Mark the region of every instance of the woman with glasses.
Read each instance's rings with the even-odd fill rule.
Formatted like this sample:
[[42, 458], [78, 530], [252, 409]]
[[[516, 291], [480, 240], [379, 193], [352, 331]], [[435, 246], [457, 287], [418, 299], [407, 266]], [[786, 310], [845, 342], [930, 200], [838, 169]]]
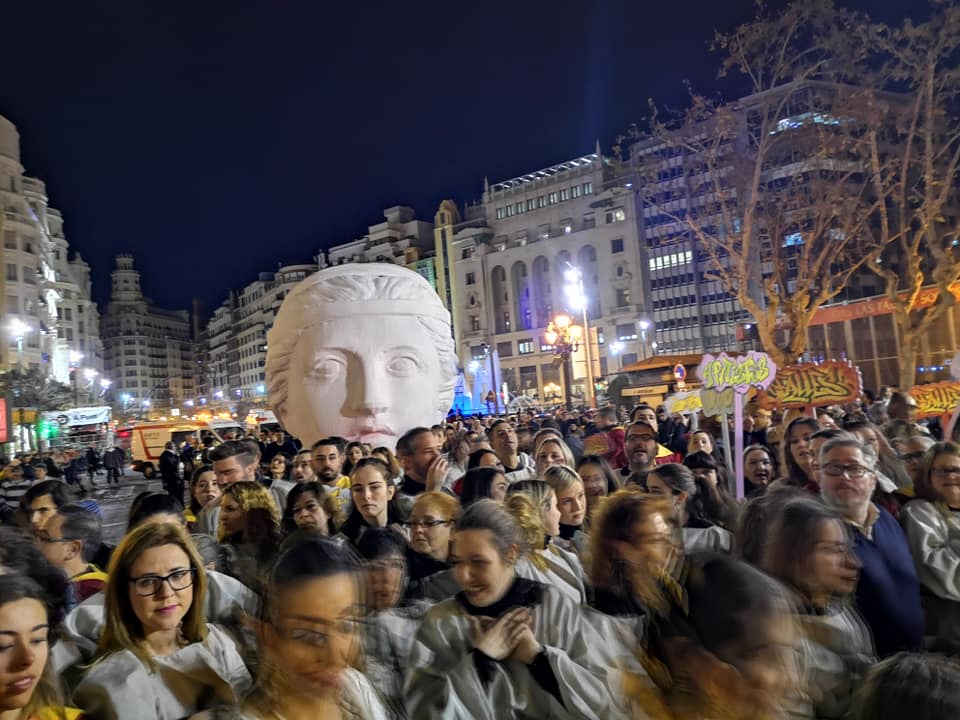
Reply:
[[269, 477], [275, 480], [281, 480], [288, 481], [291, 479], [291, 475], [293, 464], [291, 458], [283, 452], [276, 454], [271, 460], [269, 466]]
[[340, 533], [355, 545], [364, 530], [369, 527], [378, 527], [383, 528], [400, 524], [403, 518], [396, 496], [396, 487], [391, 481], [389, 466], [377, 458], [362, 458], [355, 466], [350, 476], [353, 509], [340, 529]]
[[223, 631], [205, 621], [204, 608], [207, 580], [203, 564], [184, 528], [170, 523], [147, 523], [128, 533], [111, 558], [105, 595], [105, 623], [98, 646], [97, 657], [75, 691], [74, 700], [92, 720], [175, 720], [218, 705], [234, 703], [248, 688], [251, 680], [233, 640]]
[[851, 532], [842, 516], [816, 499], [801, 496], [785, 503], [769, 532], [761, 568], [784, 583], [795, 594], [798, 628], [804, 642], [800, 643], [801, 676], [805, 686], [799, 689], [812, 699], [812, 708], [797, 714], [832, 719], [846, 718], [850, 708], [852, 695], [861, 679], [876, 660], [872, 637], [866, 624], [852, 601], [858, 579], [859, 563], [855, 554]]
[[409, 578], [407, 600], [418, 599], [441, 600], [451, 596], [459, 589], [448, 565], [451, 535], [451, 528], [460, 515], [461, 507], [458, 499], [440, 490], [419, 494], [415, 499], [408, 518], [404, 524], [409, 538], [407, 557]]
[[470, 718], [478, 720], [529, 717], [558, 718], [623, 718], [618, 696], [606, 682], [611, 661], [579, 606], [552, 587], [517, 576], [515, 564], [526, 548], [522, 532], [503, 505], [482, 499], [466, 510], [453, 531], [451, 556], [461, 593], [430, 608], [420, 628], [410, 657], [404, 690], [407, 710], [412, 718]]
[[310, 534], [297, 533], [288, 538], [267, 575], [267, 587], [256, 628], [261, 660], [255, 685], [237, 708], [212, 712], [210, 717], [217, 720], [294, 720], [318, 718], [341, 718], [345, 720], [387, 720], [384, 708], [370, 682], [355, 668], [362, 662], [360, 625], [364, 603], [362, 565], [350, 547], [331, 539]]
[[323, 485], [318, 482], [297, 483], [289, 492], [282, 522], [282, 529], [286, 534], [299, 529], [310, 528], [323, 535], [334, 535], [340, 524], [337, 504], [333, 495], [328, 493]]
[[901, 512], [901, 519], [916, 566], [922, 590], [921, 599], [927, 624], [927, 635], [933, 637], [937, 649], [953, 654], [960, 653], [960, 445], [949, 441], [935, 443], [924, 456], [922, 468], [914, 487], [916, 499], [906, 504]]

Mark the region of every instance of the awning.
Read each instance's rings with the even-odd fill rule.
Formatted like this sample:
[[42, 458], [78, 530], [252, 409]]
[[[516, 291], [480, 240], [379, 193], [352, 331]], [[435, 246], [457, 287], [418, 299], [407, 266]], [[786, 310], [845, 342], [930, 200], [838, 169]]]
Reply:
[[648, 358], [623, 367], [615, 373], [610, 374], [618, 374], [636, 372], [666, 368], [672, 368], [677, 365], [692, 366], [696, 366], [700, 364], [703, 354], [687, 354], [685, 355], [655, 355]]

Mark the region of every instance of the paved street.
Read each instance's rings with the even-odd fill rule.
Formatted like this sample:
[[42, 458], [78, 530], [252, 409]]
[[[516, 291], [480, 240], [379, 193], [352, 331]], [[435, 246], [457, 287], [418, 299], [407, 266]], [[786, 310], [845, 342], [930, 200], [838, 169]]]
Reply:
[[[95, 476], [96, 484], [88, 494], [77, 499], [94, 499], [100, 504], [102, 512], [103, 528], [103, 540], [110, 544], [116, 544], [125, 533], [129, 509], [134, 497], [145, 490], [162, 491], [160, 480], [147, 481], [141, 473], [136, 473], [128, 468], [125, 475], [121, 476], [119, 485], [106, 486], [106, 475]], [[85, 476], [83, 485], [90, 485], [88, 480]]]

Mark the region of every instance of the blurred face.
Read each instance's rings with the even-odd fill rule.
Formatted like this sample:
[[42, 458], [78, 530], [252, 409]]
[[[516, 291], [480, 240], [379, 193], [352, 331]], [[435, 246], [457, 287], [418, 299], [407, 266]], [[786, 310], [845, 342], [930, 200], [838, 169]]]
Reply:
[[547, 535], [554, 538], [560, 534], [560, 524], [562, 515], [556, 494], [552, 492], [549, 495], [547, 508], [543, 511], [544, 519], [544, 529]]
[[952, 454], [941, 453], [933, 461], [931, 468], [930, 483], [935, 493], [952, 509], [960, 509], [960, 457]]
[[231, 495], [225, 495], [221, 503], [220, 522], [224, 537], [228, 537], [237, 534], [242, 534], [245, 529], [245, 513], [236, 499]]
[[832, 449], [822, 457], [818, 475], [822, 495], [827, 502], [852, 520], [860, 522], [870, 502], [876, 482], [875, 477], [868, 466], [860, 449], [856, 447], [840, 446]]
[[318, 481], [328, 484], [333, 484], [340, 478], [343, 461], [343, 457], [340, 453], [335, 445], [321, 445], [311, 450], [311, 460], [314, 473]]
[[859, 428], [855, 431], [855, 435], [860, 439], [863, 444], [872, 450], [873, 456], [879, 458], [880, 456], [880, 441], [875, 430], [868, 427]]
[[491, 446], [498, 456], [502, 458], [506, 457], [510, 457], [516, 454], [518, 449], [518, 440], [516, 432], [509, 423], [499, 423], [492, 432], [490, 439]]
[[833, 595], [849, 595], [855, 591], [858, 577], [858, 563], [851, 541], [844, 528], [838, 521], [828, 520], [820, 524], [813, 547], [813, 552], [810, 563], [809, 583], [813, 594], [826, 593]]
[[303, 452], [296, 456], [293, 463], [292, 473], [292, 477], [294, 481], [299, 483], [308, 482], [316, 478], [311, 462], [311, 456], [309, 452]]
[[357, 582], [352, 575], [342, 573], [322, 578], [312, 578], [291, 584], [275, 594], [276, 604], [272, 620], [262, 625], [262, 644], [271, 664], [276, 670], [276, 678], [281, 687], [281, 696], [307, 696], [313, 698], [337, 698], [341, 687], [341, 674], [355, 659], [359, 650], [358, 617], [360, 612]]
[[568, 488], [558, 493], [556, 497], [557, 504], [560, 512], [560, 522], [566, 525], [578, 526], [582, 524], [585, 516], [586, 508], [586, 497], [584, 487], [582, 482], [575, 482]]
[[347, 458], [354, 464], [364, 457], [363, 449], [359, 446], [354, 446], [349, 449], [347, 453]]
[[35, 535], [39, 549], [49, 563], [57, 567], [63, 568], [69, 561], [79, 557], [82, 550], [82, 542], [78, 540], [70, 540], [64, 537], [62, 525], [64, 518], [58, 514], [51, 518], [42, 530], [36, 531]]
[[503, 502], [505, 499], [509, 483], [503, 473], [499, 473], [494, 478], [491, 484], [490, 491], [490, 498], [498, 502]]
[[6, 717], [8, 712], [12, 713], [11, 717], [19, 718], [21, 714], [14, 712], [29, 704], [44, 669], [48, 656], [48, 620], [45, 606], [36, 599], [20, 599], [0, 606], [0, 714]]
[[501, 557], [494, 542], [493, 532], [486, 530], [465, 530], [453, 534], [450, 559], [455, 578], [462, 588], [468, 601], [477, 607], [486, 607], [501, 599], [506, 593], [514, 579], [514, 565], [516, 558], [516, 549], [511, 550], [507, 558]]
[[328, 529], [328, 517], [322, 506], [320, 499], [310, 492], [303, 492], [295, 501], [293, 507], [293, 519], [297, 528], [303, 528], [308, 527], [318, 529], [326, 536]]
[[406, 570], [406, 563], [404, 557], [398, 553], [374, 560], [368, 560], [365, 564], [367, 587], [367, 593], [366, 598], [372, 609], [378, 611], [395, 607], [399, 602], [404, 589]]
[[797, 464], [809, 477], [812, 471], [813, 454], [810, 442], [810, 437], [814, 431], [807, 425], [797, 425], [792, 430], [788, 439], [789, 447], [789, 451]]
[[373, 526], [386, 527], [388, 514], [387, 505], [394, 495], [395, 489], [394, 485], [388, 482], [380, 472], [373, 467], [365, 466], [354, 472], [351, 477], [351, 492], [354, 505], [368, 523]]
[[[191, 607], [193, 599], [193, 588], [189, 572], [191, 568], [190, 559], [181, 547], [169, 544], [147, 549], [135, 560], [130, 569], [131, 582], [127, 590], [133, 611], [143, 628], [144, 636], [161, 631], [175, 630]], [[155, 580], [155, 592], [142, 596], [141, 584], [149, 584], [147, 579], [163, 578], [173, 574], [174, 578], [162, 582]], [[176, 591], [171, 585], [171, 581], [178, 586], [188, 585], [182, 589]]]
[[270, 467], [271, 473], [276, 477], [283, 476], [286, 472], [286, 464], [284, 459], [279, 456], [275, 456], [271, 462]]
[[713, 445], [711, 437], [707, 433], [701, 432], [696, 432], [689, 437], [688, 444], [688, 454], [696, 452], [704, 452], [711, 455], [713, 451]]
[[922, 470], [923, 458], [925, 453], [933, 443], [932, 439], [925, 437], [913, 437], [903, 442], [899, 456], [914, 483], [915, 484]]
[[564, 464], [564, 457], [559, 444], [550, 440], [541, 443], [536, 458], [536, 466], [538, 475], [541, 475], [546, 469], [555, 465], [560, 465]]
[[495, 467], [503, 469], [503, 464], [495, 453], [484, 453], [481, 457], [477, 465], [479, 467]]
[[588, 507], [592, 507], [596, 505], [599, 498], [606, 496], [608, 493], [608, 483], [601, 466], [590, 463], [586, 463], [579, 468], [579, 473], [584, 486]]
[[442, 442], [432, 433], [422, 433], [413, 440], [412, 447], [412, 453], [401, 458], [401, 462], [406, 473], [415, 479], [424, 482], [431, 466], [435, 462], [442, 456]]
[[252, 481], [256, 479], [256, 459], [252, 460], [249, 464], [245, 465], [241, 462], [246, 460], [246, 456], [235, 456], [213, 462], [213, 466], [218, 482], [222, 488], [239, 481]]
[[617, 542], [617, 552], [626, 564], [630, 573], [635, 575], [640, 583], [645, 582], [651, 573], [663, 566], [672, 545], [670, 537], [670, 527], [665, 517], [658, 512], [637, 520], [632, 529], [633, 542], [627, 543], [621, 541]]
[[47, 477], [47, 472], [46, 467], [42, 465], [39, 465], [34, 467], [35, 482], [39, 482], [45, 480]]
[[439, 561], [447, 561], [449, 554], [451, 534], [451, 528], [453, 519], [436, 507], [428, 504], [416, 504], [407, 522], [410, 532], [410, 543], [414, 550], [430, 556]]
[[754, 426], [755, 430], [764, 430], [769, 427], [771, 420], [771, 412], [767, 409], [757, 408], [751, 415], [754, 421]]
[[643, 409], [636, 412], [634, 418], [635, 421], [643, 421], [651, 425], [656, 431], [658, 428], [658, 419], [655, 411], [651, 408]]
[[628, 428], [625, 440], [625, 448], [631, 471], [647, 470], [653, 467], [657, 452], [657, 441], [656, 436], [650, 428], [643, 425], [633, 425]]
[[201, 474], [194, 486], [193, 490], [193, 494], [198, 503], [203, 507], [205, 507], [222, 496], [222, 491], [217, 481], [217, 477], [215, 471], [208, 471]]
[[718, 483], [718, 479], [717, 470], [710, 468], [695, 468], [697, 469], [690, 469], [694, 477], [702, 479], [712, 487], [716, 487]]
[[57, 507], [51, 495], [43, 495], [32, 501], [29, 506], [29, 517], [31, 529], [34, 532], [44, 529], [49, 519], [57, 513]]
[[781, 708], [790, 691], [795, 685], [798, 671], [795, 660], [796, 630], [790, 615], [785, 611], [758, 620], [751, 628], [751, 632], [745, 637], [718, 650], [718, 657], [736, 667], [746, 692], [758, 707], [753, 707], [750, 716], [761, 718], [783, 717]]
[[837, 424], [833, 417], [826, 413], [820, 413], [817, 418], [818, 423], [821, 429], [837, 429]]
[[746, 479], [755, 485], [766, 485], [770, 483], [772, 479], [773, 465], [770, 457], [767, 452], [760, 450], [753, 450], [748, 453], [744, 459], [744, 474]]

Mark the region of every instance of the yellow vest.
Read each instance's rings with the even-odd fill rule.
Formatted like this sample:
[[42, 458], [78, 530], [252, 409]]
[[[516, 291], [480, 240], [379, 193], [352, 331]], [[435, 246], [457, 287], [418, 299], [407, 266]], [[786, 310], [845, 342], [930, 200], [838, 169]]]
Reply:
[[62, 708], [52, 708], [48, 707], [42, 709], [35, 715], [31, 716], [30, 720], [79, 720], [83, 717], [81, 711], [77, 709], [64, 707]]

